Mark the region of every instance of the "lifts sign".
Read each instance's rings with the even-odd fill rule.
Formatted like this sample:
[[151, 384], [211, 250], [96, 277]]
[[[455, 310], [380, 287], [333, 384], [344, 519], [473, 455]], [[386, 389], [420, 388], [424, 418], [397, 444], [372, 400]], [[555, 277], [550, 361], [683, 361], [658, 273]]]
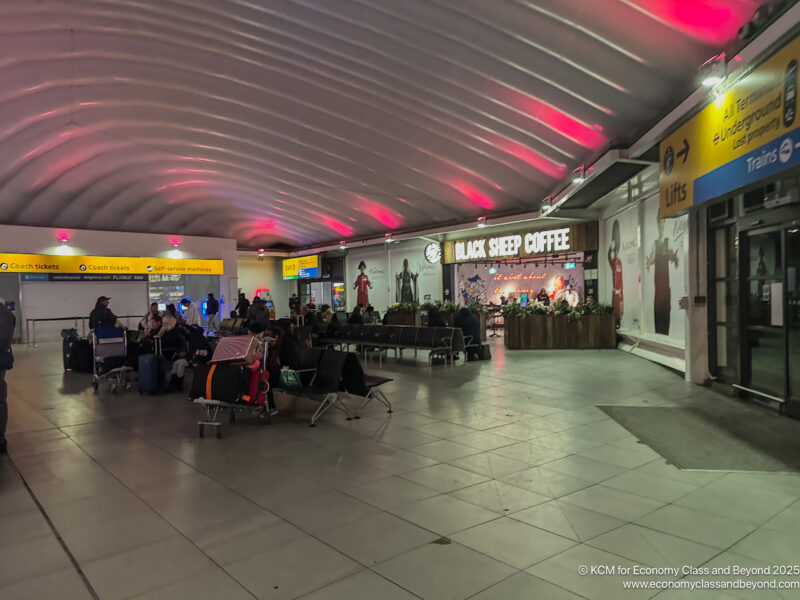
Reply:
[[797, 118], [798, 63], [800, 59], [800, 37], [788, 44], [668, 137], [660, 145], [660, 215], [669, 216], [777, 173], [800, 163], [800, 122]]
[[[538, 255], [596, 249], [596, 223], [586, 223], [568, 227], [538, 231], [523, 232], [464, 240], [444, 242], [444, 260], [446, 264], [521, 258]], [[594, 243], [587, 239], [587, 231], [593, 232]]]

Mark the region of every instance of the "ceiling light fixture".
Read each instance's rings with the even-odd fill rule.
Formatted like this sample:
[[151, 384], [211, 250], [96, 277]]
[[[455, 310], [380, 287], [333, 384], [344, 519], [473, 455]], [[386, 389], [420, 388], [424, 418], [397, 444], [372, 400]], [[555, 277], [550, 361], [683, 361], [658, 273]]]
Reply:
[[714, 56], [701, 65], [699, 70], [700, 80], [705, 87], [713, 87], [723, 82], [727, 74], [725, 53], [724, 52]]
[[346, 241], [344, 240], [342, 240], [339, 245], [339, 249], [342, 250], [346, 250], [347, 248]]
[[392, 235], [391, 233], [387, 233], [386, 235], [385, 233], [385, 243], [391, 243], [395, 241], [392, 239]]
[[478, 228], [482, 228], [486, 227], [486, 216], [482, 216], [477, 218], [477, 226]]
[[572, 171], [572, 183], [578, 185], [582, 184], [585, 180], [585, 168], [582, 164], [581, 166]]

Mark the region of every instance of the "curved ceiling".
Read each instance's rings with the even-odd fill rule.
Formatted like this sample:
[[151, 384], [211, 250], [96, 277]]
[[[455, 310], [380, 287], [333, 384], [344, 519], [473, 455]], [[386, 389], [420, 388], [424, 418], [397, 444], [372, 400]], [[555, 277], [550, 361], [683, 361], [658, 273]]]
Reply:
[[697, 65], [732, 39], [759, 4], [756, 0], [251, 0], [4, 0], [0, 5], [0, 222], [8, 224], [235, 237], [242, 248], [307, 245], [466, 221], [479, 216], [529, 211], [576, 167], [615, 140], [633, 135], [692, 88]]

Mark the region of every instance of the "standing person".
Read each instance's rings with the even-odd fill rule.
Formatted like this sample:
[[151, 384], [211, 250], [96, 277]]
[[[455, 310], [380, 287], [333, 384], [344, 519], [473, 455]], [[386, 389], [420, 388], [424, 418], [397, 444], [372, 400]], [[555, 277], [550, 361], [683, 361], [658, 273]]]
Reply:
[[669, 282], [669, 263], [673, 262], [677, 269], [680, 262], [676, 251], [669, 248], [669, 240], [664, 237], [664, 220], [657, 214], [659, 236], [654, 245], [646, 264], [647, 272], [654, 265], [654, 318], [655, 332], [664, 335], [669, 335], [671, 306], [671, 292]]
[[89, 327], [93, 330], [100, 326], [113, 327], [122, 327], [114, 313], [110, 310], [109, 305], [111, 299], [109, 297], [101, 296], [97, 299], [95, 307], [91, 312], [89, 318]]
[[202, 323], [199, 312], [197, 308], [192, 301], [187, 298], [180, 300], [183, 307], [183, 320], [187, 326], [197, 325], [202, 327]]
[[298, 297], [296, 293], [293, 293], [289, 300], [289, 306], [290, 314], [294, 314], [299, 306], [300, 302]]
[[237, 313], [240, 318], [246, 318], [250, 307], [250, 301], [246, 297], [244, 293], [239, 293], [238, 302], [234, 309]]
[[368, 289], [372, 289], [372, 284], [365, 272], [366, 268], [365, 262], [361, 260], [358, 266], [360, 273], [355, 281], [353, 289], [357, 289], [357, 295], [356, 304], [362, 308], [369, 306], [369, 302]]
[[403, 269], [396, 277], [398, 285], [399, 297], [399, 302], [403, 303], [407, 303], [416, 301], [416, 286], [418, 275], [410, 272], [408, 260], [407, 258], [403, 260]]
[[5, 454], [7, 451], [7, 444], [5, 436], [8, 418], [7, 389], [7, 384], [5, 380], [6, 372], [12, 368], [14, 360], [11, 345], [16, 323], [16, 318], [13, 312], [6, 307], [4, 298], [0, 298], [0, 454]]
[[616, 327], [619, 329], [624, 310], [623, 291], [623, 281], [622, 262], [619, 257], [621, 246], [620, 224], [616, 219], [612, 226], [612, 241], [608, 253], [608, 259], [612, 274], [613, 287], [612, 298], [613, 311], [616, 319]]
[[219, 313], [220, 305], [219, 301], [215, 298], [213, 293], [209, 293], [207, 297], [206, 306], [206, 313], [208, 321], [207, 333], [214, 331], [218, 328], [217, 315]]

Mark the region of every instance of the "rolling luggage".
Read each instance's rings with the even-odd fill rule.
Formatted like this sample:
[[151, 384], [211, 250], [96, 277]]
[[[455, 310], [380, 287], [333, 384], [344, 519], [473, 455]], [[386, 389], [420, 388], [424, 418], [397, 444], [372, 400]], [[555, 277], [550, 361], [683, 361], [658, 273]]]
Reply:
[[211, 363], [200, 365], [195, 368], [191, 391], [191, 399], [202, 398], [232, 403], [243, 402], [243, 396], [248, 395], [250, 383], [251, 370], [243, 366], [226, 363]]
[[93, 373], [93, 367], [92, 363], [93, 359], [92, 348], [91, 342], [85, 338], [65, 338], [62, 342], [62, 350], [65, 370], [70, 370], [74, 372]]
[[155, 353], [140, 355], [138, 359], [139, 385], [139, 393], [154, 395], [166, 391], [167, 382], [166, 379], [166, 362], [160, 351], [160, 343], [156, 339]]
[[480, 346], [478, 353], [479, 360], [491, 360], [491, 351], [490, 347], [487, 342]]

